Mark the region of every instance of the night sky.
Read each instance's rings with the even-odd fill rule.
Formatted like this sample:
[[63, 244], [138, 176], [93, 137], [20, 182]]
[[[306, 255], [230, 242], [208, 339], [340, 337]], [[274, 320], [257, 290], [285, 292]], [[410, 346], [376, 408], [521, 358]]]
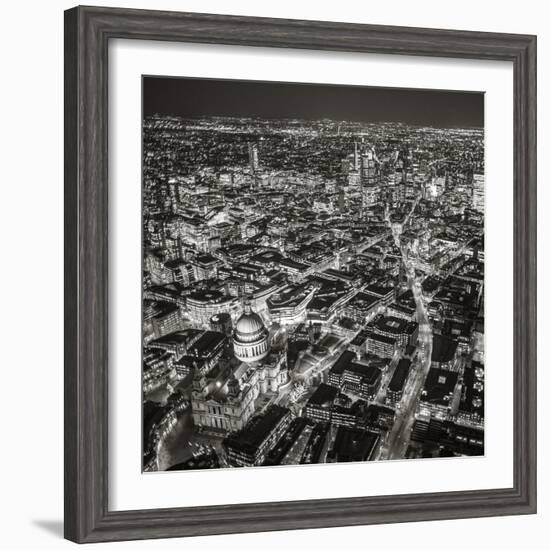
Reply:
[[143, 77], [143, 112], [145, 116], [156, 114], [189, 117], [216, 116], [273, 118], [294, 118], [308, 120], [330, 119], [363, 122], [399, 122], [414, 125], [441, 127], [483, 127], [483, 114], [484, 94], [476, 92], [431, 91], [413, 89], [288, 83], [184, 78]]

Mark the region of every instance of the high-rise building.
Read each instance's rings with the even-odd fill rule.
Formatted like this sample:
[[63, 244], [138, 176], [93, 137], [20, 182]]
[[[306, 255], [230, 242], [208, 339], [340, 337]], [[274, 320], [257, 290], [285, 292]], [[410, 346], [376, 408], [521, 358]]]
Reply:
[[368, 208], [371, 207], [377, 203], [379, 199], [379, 192], [380, 192], [377, 180], [377, 173], [376, 156], [373, 148], [363, 146], [361, 154], [361, 167], [360, 171], [361, 175], [362, 197], [362, 203], [364, 208]]
[[376, 176], [376, 169], [375, 154], [373, 148], [366, 148], [362, 151], [361, 158], [361, 173], [362, 181], [364, 185], [374, 185]]
[[249, 164], [251, 173], [255, 174], [259, 168], [259, 156], [257, 144], [249, 143], [248, 146]]
[[485, 179], [483, 174], [474, 174], [472, 184], [472, 209], [482, 212], [484, 209], [485, 183]]
[[357, 142], [354, 142], [354, 152], [346, 156], [341, 162], [342, 168], [342, 172], [344, 176], [343, 181], [343, 185], [347, 186], [347, 187], [359, 189], [361, 181], [361, 175], [359, 167], [359, 154]]

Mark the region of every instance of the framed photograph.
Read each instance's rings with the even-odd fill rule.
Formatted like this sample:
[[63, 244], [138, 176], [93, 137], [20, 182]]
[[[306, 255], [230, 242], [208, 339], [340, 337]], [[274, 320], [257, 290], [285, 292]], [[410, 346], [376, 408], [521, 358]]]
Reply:
[[65, 11], [65, 537], [78, 543], [536, 513], [536, 40], [535, 36], [88, 7]]

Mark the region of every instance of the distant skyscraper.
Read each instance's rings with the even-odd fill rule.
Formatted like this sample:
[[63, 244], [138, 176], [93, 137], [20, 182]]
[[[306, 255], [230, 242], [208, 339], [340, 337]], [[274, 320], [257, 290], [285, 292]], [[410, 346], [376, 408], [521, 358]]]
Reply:
[[485, 183], [484, 174], [473, 174], [472, 193], [472, 208], [483, 213], [484, 207]]
[[250, 143], [248, 145], [249, 163], [250, 169], [253, 174], [257, 172], [259, 167], [259, 157], [258, 148], [256, 144]]
[[376, 171], [375, 157], [374, 150], [370, 148], [366, 148], [361, 155], [361, 173], [362, 179], [364, 184], [369, 185], [374, 185], [375, 181]]
[[343, 212], [345, 209], [345, 201], [344, 192], [340, 189], [339, 193], [338, 194], [338, 208], [340, 212]]
[[376, 204], [379, 199], [379, 188], [377, 184], [377, 175], [376, 156], [373, 148], [369, 147], [363, 147], [361, 154], [361, 173], [362, 197], [363, 207], [368, 208]]
[[171, 209], [173, 213], [177, 213], [178, 204], [177, 181], [173, 178], [169, 178], [167, 184], [170, 203]]

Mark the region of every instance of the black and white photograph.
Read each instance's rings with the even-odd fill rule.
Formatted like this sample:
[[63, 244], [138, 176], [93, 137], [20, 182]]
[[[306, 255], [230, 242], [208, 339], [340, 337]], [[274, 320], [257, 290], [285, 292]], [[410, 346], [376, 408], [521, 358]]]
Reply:
[[479, 456], [484, 455], [484, 93], [471, 92], [147, 76], [142, 78], [142, 241], [143, 249], [142, 310], [143, 472]]
[[550, 32], [544, 2], [527, 0], [511, 9], [473, 0], [450, 6], [440, 1], [342, 2], [223, 0], [102, 0], [96, 6], [33, 1], [5, 3], [3, 12], [2, 159], [3, 312], [2, 403], [7, 421], [2, 456], [2, 547], [8, 549], [68, 550], [71, 544], [134, 550], [371, 550], [543, 549], [550, 535], [550, 477], [542, 474], [548, 439], [550, 376], [545, 377], [549, 260], [549, 165], [538, 152], [549, 150], [550, 110], [539, 108], [550, 85]]

